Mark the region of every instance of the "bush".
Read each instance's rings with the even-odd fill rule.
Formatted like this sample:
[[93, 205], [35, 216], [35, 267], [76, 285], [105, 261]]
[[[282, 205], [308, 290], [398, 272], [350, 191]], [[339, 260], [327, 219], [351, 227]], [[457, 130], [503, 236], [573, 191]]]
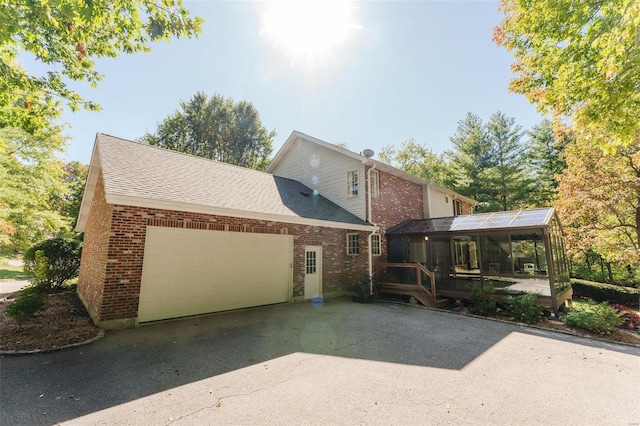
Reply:
[[20, 329], [23, 323], [34, 315], [38, 311], [44, 308], [45, 304], [45, 294], [38, 290], [36, 287], [31, 286], [22, 290], [19, 295], [15, 300], [15, 301], [8, 305], [6, 309], [6, 314], [17, 322]]
[[31, 276], [34, 280], [35, 285], [46, 290], [59, 288], [67, 281], [77, 276], [79, 271], [81, 248], [82, 244], [79, 240], [59, 238], [53, 238], [44, 241], [33, 246], [26, 250], [23, 257], [25, 266], [25, 272]]
[[590, 331], [601, 333], [609, 333], [624, 322], [619, 312], [605, 303], [588, 302], [578, 305], [576, 303], [570, 311], [566, 313], [564, 319], [566, 324]]
[[354, 286], [354, 290], [352, 300], [356, 302], [363, 303], [370, 302], [372, 298], [370, 291], [371, 281], [370, 277], [365, 277], [362, 281]]
[[528, 324], [532, 324], [540, 321], [544, 314], [544, 306], [537, 304], [537, 299], [535, 294], [526, 294], [524, 295], [515, 297], [513, 296], [507, 296], [505, 303], [508, 312], [514, 320]]
[[574, 298], [582, 297], [592, 299], [599, 302], [606, 302], [624, 305], [635, 308], [639, 308], [640, 296], [640, 289], [630, 287], [626, 287], [575, 279], [571, 280]]
[[620, 313], [621, 317], [624, 321], [622, 325], [625, 328], [632, 329], [636, 328], [640, 328], [640, 314], [627, 307], [623, 305], [617, 304], [612, 304], [611, 307]]
[[488, 286], [482, 287], [478, 286], [474, 286], [471, 292], [469, 299], [471, 305], [470, 309], [472, 313], [483, 316], [489, 316], [497, 314], [497, 305], [493, 295], [494, 291], [493, 286]]

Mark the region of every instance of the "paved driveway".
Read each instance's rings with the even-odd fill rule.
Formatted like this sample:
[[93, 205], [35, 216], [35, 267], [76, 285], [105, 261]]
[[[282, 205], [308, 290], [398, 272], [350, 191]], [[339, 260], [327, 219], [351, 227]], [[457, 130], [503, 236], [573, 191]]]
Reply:
[[640, 350], [519, 327], [513, 325], [402, 305], [380, 303], [365, 305], [340, 300], [327, 302], [321, 308], [306, 304], [272, 306], [166, 323], [110, 333], [96, 344], [57, 353], [1, 358], [0, 363], [0, 424], [50, 424], [58, 422], [73, 424], [368, 424], [576, 424], [637, 425], [640, 421]]

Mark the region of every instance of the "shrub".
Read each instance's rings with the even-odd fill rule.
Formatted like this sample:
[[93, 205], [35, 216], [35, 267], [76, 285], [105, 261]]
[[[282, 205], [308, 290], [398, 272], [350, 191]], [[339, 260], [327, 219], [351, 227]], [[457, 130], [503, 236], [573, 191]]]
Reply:
[[15, 301], [8, 305], [6, 309], [6, 314], [17, 322], [19, 326], [20, 330], [23, 323], [34, 315], [38, 311], [44, 308], [45, 304], [45, 294], [38, 290], [36, 287], [31, 286], [22, 290], [19, 295], [15, 300]]
[[370, 277], [364, 277], [362, 281], [354, 286], [354, 290], [352, 300], [361, 303], [365, 303], [371, 301], [372, 297], [370, 294], [370, 289], [371, 281]]
[[611, 307], [606, 303], [585, 302], [579, 305], [575, 304], [573, 308], [565, 314], [565, 324], [586, 330], [601, 333], [609, 333], [615, 330], [617, 326], [621, 325], [625, 321], [621, 318], [621, 314], [615, 309]]
[[493, 296], [494, 290], [492, 286], [487, 286], [483, 287], [479, 286], [474, 286], [471, 292], [469, 299], [471, 305], [470, 309], [472, 313], [483, 316], [489, 316], [497, 314], [497, 305]]
[[25, 266], [25, 270], [34, 280], [35, 285], [44, 289], [55, 289], [60, 287], [67, 281], [77, 276], [79, 271], [81, 250], [82, 242], [73, 239], [53, 238], [44, 241], [33, 246], [26, 250], [23, 257]]
[[612, 304], [611, 307], [620, 313], [621, 317], [624, 322], [622, 325], [625, 329], [626, 328], [632, 329], [640, 327], [640, 314], [627, 307], [623, 305], [617, 304]]
[[575, 279], [571, 279], [574, 297], [577, 298], [581, 297], [588, 298], [601, 302], [606, 302], [625, 305], [635, 308], [639, 308], [640, 296], [640, 289], [630, 287], [626, 287]]
[[544, 306], [537, 304], [537, 299], [535, 294], [525, 294], [517, 297], [511, 296], [507, 296], [505, 303], [508, 313], [517, 321], [532, 324], [540, 321], [544, 314]]

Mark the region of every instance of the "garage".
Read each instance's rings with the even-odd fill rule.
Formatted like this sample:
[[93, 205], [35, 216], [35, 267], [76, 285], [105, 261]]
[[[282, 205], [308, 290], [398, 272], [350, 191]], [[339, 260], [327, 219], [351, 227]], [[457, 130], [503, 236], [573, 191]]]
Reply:
[[293, 236], [288, 235], [217, 231], [147, 226], [138, 315], [138, 322], [145, 322], [278, 303], [289, 302], [292, 296]]

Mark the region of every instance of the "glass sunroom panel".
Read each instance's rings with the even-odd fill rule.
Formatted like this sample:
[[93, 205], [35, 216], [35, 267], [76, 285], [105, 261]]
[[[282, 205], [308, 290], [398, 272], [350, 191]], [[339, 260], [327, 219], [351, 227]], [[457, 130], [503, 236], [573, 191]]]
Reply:
[[514, 234], [511, 238], [513, 262], [514, 266], [514, 272], [516, 275], [531, 276], [548, 276], [548, 270], [543, 235], [540, 233], [534, 233], [530, 234]]
[[467, 274], [480, 274], [478, 258], [478, 244], [476, 236], [456, 236], [451, 239], [453, 258], [453, 265], [456, 273]]
[[480, 241], [482, 264], [482, 272], [486, 275], [492, 275], [511, 274], [512, 272], [511, 251], [509, 245], [509, 235], [485, 235], [481, 237]]

